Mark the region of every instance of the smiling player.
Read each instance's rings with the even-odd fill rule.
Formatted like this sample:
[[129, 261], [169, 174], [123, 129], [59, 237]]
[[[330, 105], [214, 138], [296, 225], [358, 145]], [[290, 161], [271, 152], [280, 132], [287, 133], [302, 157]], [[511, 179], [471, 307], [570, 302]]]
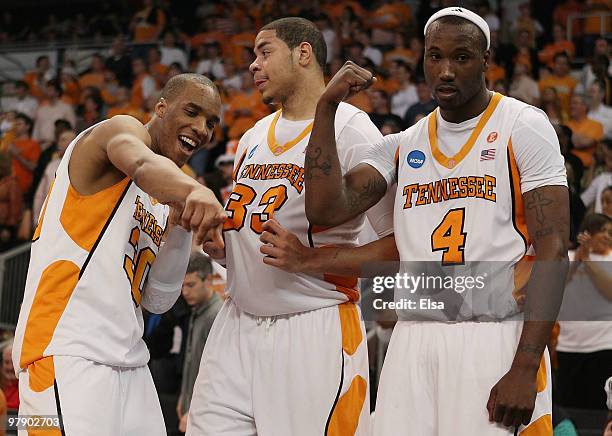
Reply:
[[[89, 128], [74, 139], [66, 151], [44, 204], [34, 236], [24, 299], [16, 331], [13, 360], [19, 376], [20, 394], [20, 415], [62, 415], [65, 434], [106, 436], [125, 435], [165, 435], [165, 428], [156, 392], [147, 365], [149, 354], [143, 339], [143, 319], [141, 306], [151, 312], [162, 313], [171, 307], [180, 293], [191, 247], [191, 229], [200, 244], [205, 236], [222, 244], [221, 229], [225, 214], [211, 191], [187, 176], [179, 169], [191, 155], [210, 141], [222, 107], [216, 87], [204, 76], [192, 74], [174, 76], [164, 88], [152, 119], [146, 126], [130, 116], [117, 116]], [[172, 204], [174, 214], [181, 225], [168, 229], [169, 208]]]

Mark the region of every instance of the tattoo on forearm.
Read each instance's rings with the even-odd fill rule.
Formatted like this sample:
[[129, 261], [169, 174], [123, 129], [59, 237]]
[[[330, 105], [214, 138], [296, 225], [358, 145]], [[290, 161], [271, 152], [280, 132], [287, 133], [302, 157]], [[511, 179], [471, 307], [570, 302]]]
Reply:
[[347, 202], [351, 212], [362, 210], [364, 205], [372, 202], [374, 198], [380, 198], [386, 192], [386, 181], [381, 177], [371, 177], [362, 187], [360, 191], [349, 190], [347, 193]]
[[311, 180], [314, 175], [315, 170], [320, 170], [323, 175], [328, 176], [331, 174], [332, 166], [329, 160], [321, 159], [322, 151], [321, 147], [316, 147], [311, 152], [309, 147], [306, 154], [305, 159], [305, 167], [309, 169], [306, 173], [306, 179]]
[[535, 233], [535, 239], [538, 240], [542, 238], [550, 235], [554, 233], [554, 226], [550, 226], [543, 229], [537, 230]]
[[535, 190], [531, 196], [530, 195], [526, 204], [526, 208], [531, 210], [535, 210], [536, 214], [536, 218], [539, 224], [542, 225], [545, 223], [546, 219], [544, 211], [545, 207], [554, 203], [550, 198], [545, 197], [542, 193], [537, 190]]

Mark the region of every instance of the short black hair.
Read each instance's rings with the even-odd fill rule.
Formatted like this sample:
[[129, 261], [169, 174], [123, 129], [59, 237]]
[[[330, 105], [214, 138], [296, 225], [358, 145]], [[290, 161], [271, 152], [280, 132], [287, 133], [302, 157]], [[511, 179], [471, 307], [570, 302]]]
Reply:
[[327, 47], [323, 35], [313, 22], [304, 18], [298, 17], [286, 17], [271, 22], [262, 27], [260, 30], [276, 30], [276, 36], [284, 42], [292, 50], [304, 41], [311, 45], [314, 54], [319, 67], [323, 70], [326, 64], [327, 54]]
[[483, 31], [477, 25], [470, 21], [464, 18], [456, 16], [450, 15], [448, 16], [444, 16], [434, 21], [434, 23], [446, 24], [450, 25], [463, 26], [469, 26], [477, 30], [478, 40], [481, 46], [481, 49], [483, 52], [487, 50], [487, 40], [485, 35]]
[[186, 84], [190, 82], [210, 87], [217, 95], [219, 92], [215, 84], [207, 77], [203, 75], [195, 73], [181, 73], [170, 78], [162, 90], [160, 97], [170, 101], [182, 92]]
[[31, 136], [34, 123], [33, 119], [24, 113], [19, 112], [15, 115], [15, 119], [20, 119], [24, 121], [28, 127], [29, 135], [30, 133]]
[[55, 88], [58, 93], [59, 97], [63, 95], [63, 89], [61, 83], [58, 79], [51, 79], [46, 82], [46, 85]]
[[186, 272], [186, 274], [197, 273], [201, 280], [203, 280], [212, 273], [212, 266], [211, 262], [208, 257], [203, 254], [199, 252], [193, 252], [190, 256]]
[[60, 130], [60, 132], [67, 130], [71, 130], [74, 128], [68, 120], [61, 118], [63, 119], [59, 119], [54, 122], [54, 128], [58, 130]]
[[603, 229], [606, 224], [612, 223], [612, 219], [606, 215], [598, 213], [594, 213], [586, 216], [580, 226], [580, 232], [587, 232], [592, 235], [599, 232]]

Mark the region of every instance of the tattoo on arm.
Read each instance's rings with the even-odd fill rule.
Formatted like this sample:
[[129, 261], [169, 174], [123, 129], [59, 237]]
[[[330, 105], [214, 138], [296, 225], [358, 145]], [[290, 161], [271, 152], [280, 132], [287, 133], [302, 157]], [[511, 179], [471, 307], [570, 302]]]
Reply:
[[314, 170], [319, 170], [325, 176], [329, 176], [331, 173], [332, 166], [329, 160], [321, 159], [322, 151], [321, 147], [317, 147], [311, 152], [308, 148], [305, 158], [305, 166], [311, 170], [305, 174], [308, 180], [311, 180], [314, 175]]
[[347, 201], [349, 208], [352, 212], [364, 209], [363, 205], [372, 202], [373, 199], [382, 197], [386, 191], [387, 184], [384, 178], [376, 176], [368, 179], [366, 183], [362, 185], [360, 191], [348, 190], [347, 195]]
[[526, 204], [526, 208], [535, 210], [536, 214], [536, 218], [539, 224], [542, 225], [544, 224], [546, 219], [544, 211], [544, 207], [551, 205], [553, 201], [545, 196], [540, 192], [538, 190], [534, 190], [533, 194], [529, 198]]

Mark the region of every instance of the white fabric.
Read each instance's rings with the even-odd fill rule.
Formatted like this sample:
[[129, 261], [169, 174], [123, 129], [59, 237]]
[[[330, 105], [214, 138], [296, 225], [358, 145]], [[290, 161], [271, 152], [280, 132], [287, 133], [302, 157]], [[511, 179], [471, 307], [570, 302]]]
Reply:
[[160, 48], [161, 54], [160, 63], [164, 65], [169, 66], [174, 63], [178, 63], [186, 70], [188, 62], [186, 53], [182, 49], [175, 47], [169, 47], [161, 46]]
[[[444, 323], [416, 323], [399, 321], [394, 328], [381, 375], [374, 418], [374, 436], [447, 436], [512, 436], [515, 430], [489, 422], [486, 406], [491, 389], [511, 367], [522, 327], [521, 322], [448, 324]], [[545, 352], [546, 376], [546, 388], [537, 394], [532, 423], [542, 416], [552, 412], [551, 376], [548, 352]], [[519, 434], [526, 429], [522, 425]]]
[[[605, 350], [612, 350], [612, 302], [605, 297], [601, 293], [595, 286], [583, 265], [579, 265], [577, 270], [566, 286], [563, 301], [559, 315], [560, 330], [558, 341], [557, 350], [565, 352], [578, 353], [588, 353]], [[612, 275], [612, 252], [606, 255], [590, 254], [590, 260], [594, 261]], [[569, 260], [574, 260], [575, 252], [569, 251]]]
[[[53, 360], [60, 408], [65, 432], [61, 434], [85, 436], [134, 436], [138, 435], [165, 436], [166, 432], [159, 399], [147, 365], [134, 368], [125, 368], [108, 366], [84, 359], [70, 356], [54, 356]], [[29, 385], [29, 370], [19, 373], [19, 416], [58, 415], [54, 385], [40, 392], [34, 392]], [[27, 436], [27, 431], [21, 429], [18, 436]]]
[[[99, 211], [90, 211], [87, 207], [93, 207], [92, 200], [77, 193], [70, 183], [68, 168], [72, 152], [80, 139], [99, 124], [80, 133], [68, 147], [57, 170], [54, 184], [44, 206], [44, 218], [39, 237], [32, 243], [31, 256], [23, 301], [15, 333], [13, 364], [18, 371], [21, 367], [22, 351], [27, 357], [23, 363], [46, 356], [71, 355], [114, 366], [135, 367], [145, 365], [149, 360], [149, 352], [142, 338], [144, 329], [142, 309], [135, 299], [139, 300], [150, 266], [154, 264], [168, 216], [168, 206], [158, 203], [134, 183], [125, 179], [107, 190], [116, 194], [114, 209], [90, 251], [77, 242], [71, 232], [78, 234], [77, 230], [90, 236], [94, 231], [98, 232]], [[55, 280], [65, 288], [58, 286], [58, 290], [71, 289], [66, 302], [57, 306], [46, 304], [39, 288], [46, 284], [45, 299], [54, 298], [50, 285]], [[79, 204], [80, 227], [70, 228], [62, 219], [63, 211], [70, 205], [73, 214]], [[29, 316], [35, 308], [46, 316], [33, 319]], [[48, 341], [44, 350], [31, 345], [40, 341]], [[59, 265], [63, 266], [63, 274], [48, 274]], [[51, 337], [45, 338], [36, 332], [51, 330]], [[45, 319], [58, 317], [56, 325]]]
[[175, 225], [168, 233], [166, 242], [162, 244], [157, 255], [156, 260], [150, 270], [142, 297], [141, 305], [150, 312], [158, 314], [164, 313], [172, 307], [180, 295], [191, 252], [192, 232], [186, 230], [179, 225]]
[[435, 21], [445, 16], [455, 16], [463, 18], [475, 24], [485, 34], [487, 45], [487, 51], [490, 46], [490, 33], [489, 26], [485, 20], [477, 14], [463, 7], [447, 7], [433, 14], [427, 22], [424, 28], [424, 34], [426, 36], [428, 27]]
[[[337, 306], [297, 314], [272, 317], [255, 317], [241, 311], [232, 300], [228, 299], [217, 316], [205, 346], [190, 408], [186, 436], [214, 436], [223, 435], [308, 436], [325, 434], [326, 423], [338, 396], [342, 397], [357, 377], [368, 382], [368, 366], [364, 324], [360, 321], [358, 329], [362, 339], [352, 355], [343, 349], [343, 333]], [[366, 389], [363, 403], [353, 402], [358, 409], [359, 423], [354, 435], [365, 436], [369, 427], [369, 389]]]
[[[391, 182], [397, 181], [397, 192], [394, 210], [394, 233], [401, 260], [456, 263], [455, 275], [473, 276], [495, 274], [495, 279], [490, 278], [480, 289], [474, 288], [462, 293], [446, 292], [434, 301], [445, 303], [445, 307], [398, 310], [398, 318], [408, 320], [423, 319], [442, 320], [503, 319], [516, 316], [519, 311], [512, 293], [514, 285], [513, 267], [531, 248], [526, 227], [519, 227], [524, 211], [520, 203], [516, 203], [515, 192], [525, 192], [546, 185], [567, 186], [564, 163], [554, 130], [542, 112], [514, 99], [496, 95], [490, 104], [499, 101], [482, 130], [462, 159], [449, 168], [442, 164], [432, 150], [430, 134], [436, 119], [438, 124], [436, 135], [440, 152], [449, 157], [455, 156], [467, 141], [477, 123], [477, 118], [457, 124], [449, 123], [440, 118], [437, 110], [404, 132], [388, 136], [383, 143], [374, 146], [365, 160]], [[456, 224], [455, 231], [463, 235], [449, 256], [448, 240], [437, 234], [438, 247], [434, 247], [434, 233], [451, 222]], [[416, 262], [402, 262], [400, 272], [412, 275], [432, 274]], [[395, 294], [396, 300], [418, 300], [426, 290], [421, 288], [416, 292], [397, 288]], [[465, 262], [498, 261], [466, 266], [470, 270], [461, 274], [460, 269]], [[511, 143], [518, 174], [513, 175], [509, 169], [513, 161], [510, 151]], [[399, 143], [397, 180], [395, 154]], [[492, 159], [483, 159], [483, 153], [489, 153]], [[418, 162], [413, 161], [414, 156], [420, 156]]]
[[196, 68], [196, 73], [204, 75], [210, 78], [211, 74], [215, 80], [220, 80], [225, 78], [225, 72], [223, 62], [219, 57], [215, 59], [206, 59], [199, 62]]
[[[521, 176], [521, 192], [524, 193], [539, 187], [549, 185], [566, 185], [566, 175], [557, 137], [552, 126], [543, 112], [531, 106], [527, 106], [519, 115], [512, 129], [512, 140], [513, 150], [519, 172]], [[399, 143], [415, 126], [397, 134], [387, 135], [381, 143], [373, 145], [369, 151], [365, 162], [377, 169], [385, 178], [389, 184], [395, 182], [395, 152]], [[482, 115], [458, 124], [445, 122], [436, 110], [438, 123], [438, 138], [440, 150], [447, 155], [454, 155], [466, 141]]]
[[396, 92], [391, 98], [391, 111], [394, 115], [398, 116], [403, 119], [409, 107], [418, 102], [418, 96], [416, 92], [416, 88], [413, 84], [409, 84]]
[[25, 114], [34, 120], [36, 116], [36, 112], [38, 107], [38, 102], [35, 98], [28, 95], [24, 98], [20, 100], [16, 98], [6, 104], [5, 111], [11, 111], [20, 112]]
[[612, 107], [600, 104], [596, 110], [590, 110], [587, 115], [587, 117], [592, 119], [601, 123], [604, 129], [604, 136], [609, 139], [612, 139]]
[[[357, 245], [357, 238], [363, 226], [364, 216], [359, 216], [341, 225], [328, 229], [320, 229], [311, 227], [306, 217], [304, 191], [304, 157], [309, 135], [281, 154], [275, 156], [268, 144], [268, 133], [275, 113], [261, 120], [241, 138], [238, 146], [236, 164], [240, 166], [237, 172], [237, 179], [226, 206], [230, 219], [234, 219], [233, 208], [238, 207], [247, 190], [252, 198], [246, 208], [240, 229], [228, 229], [226, 224], [225, 238], [226, 244], [226, 263], [228, 271], [227, 292], [241, 309], [256, 315], [268, 316], [305, 311], [347, 302], [347, 289], [328, 276], [321, 274], [290, 273], [264, 264], [259, 235], [251, 223], [269, 219], [269, 214], [263, 212], [267, 205], [276, 201], [280, 203], [273, 212], [273, 216], [284, 228], [297, 235], [303, 245], [318, 247], [327, 245], [352, 246]], [[336, 129], [337, 147], [343, 174], [361, 162], [368, 148], [366, 144], [380, 141], [382, 136], [367, 114], [348, 104], [342, 102], [336, 116]], [[386, 236], [392, 232], [393, 193], [390, 189], [385, 198], [369, 211], [367, 216], [379, 236]], [[313, 120], [293, 121], [287, 120], [280, 116], [275, 131], [276, 144], [283, 144], [294, 139]], [[275, 197], [262, 202], [263, 196], [280, 186], [285, 200]]]
[[607, 187], [612, 185], [612, 171], [607, 171], [598, 175], [581, 195], [581, 199], [587, 208], [594, 204], [594, 213], [602, 213], [602, 194]]

